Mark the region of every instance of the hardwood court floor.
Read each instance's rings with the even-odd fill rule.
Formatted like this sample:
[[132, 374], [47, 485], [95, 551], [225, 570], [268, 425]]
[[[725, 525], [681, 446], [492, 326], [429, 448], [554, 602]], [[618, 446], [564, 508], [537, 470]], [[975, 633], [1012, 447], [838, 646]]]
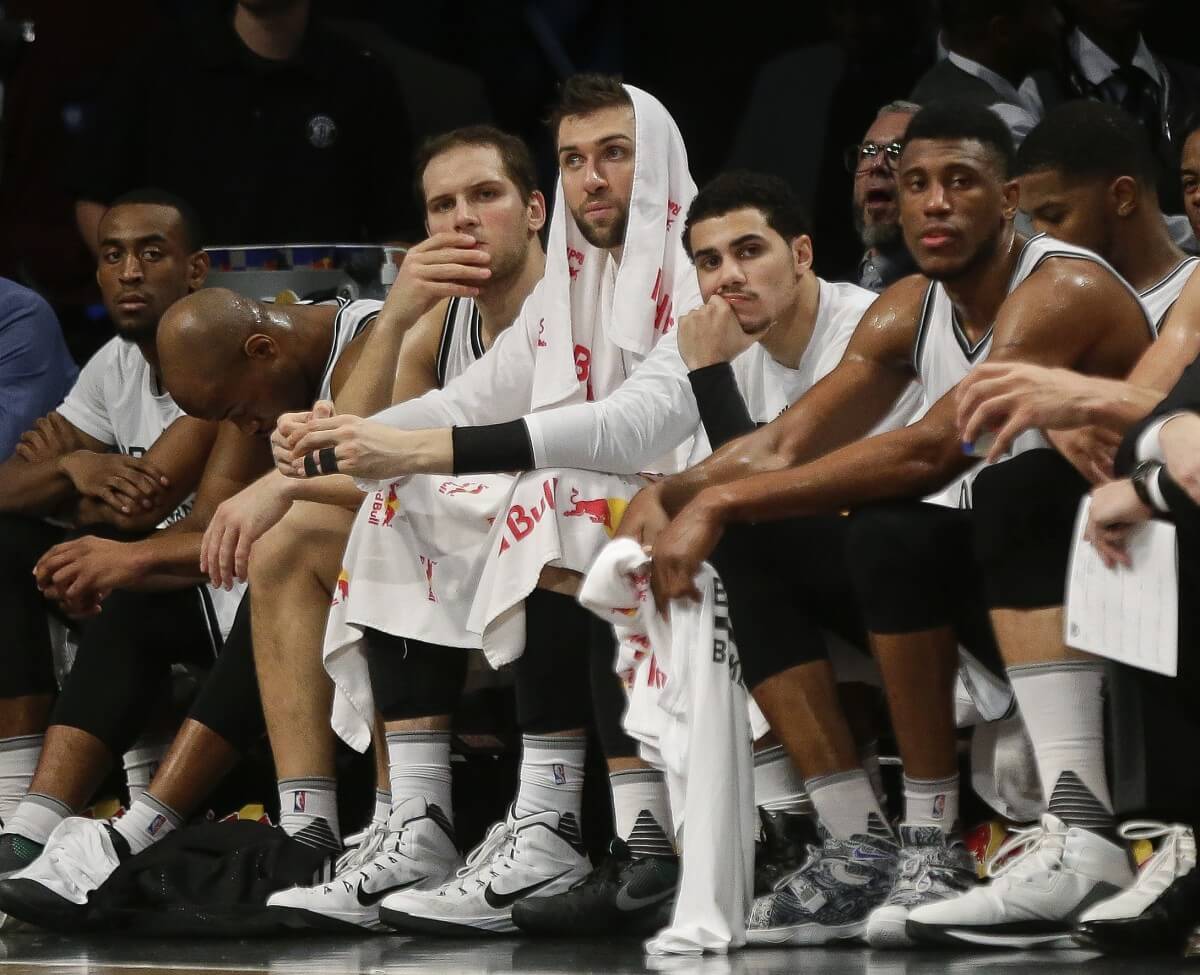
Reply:
[[94, 938], [69, 940], [37, 933], [0, 936], [0, 975], [24, 971], [41, 975], [146, 975], [150, 973], [201, 972], [211, 975], [226, 973], [269, 973], [276, 975], [374, 975], [378, 973], [423, 973], [465, 975], [500, 973], [587, 975], [591, 973], [693, 972], [702, 975], [772, 975], [776, 973], [820, 973], [824, 975], [992, 975], [1043, 975], [1140, 975], [1144, 973], [1200, 971], [1200, 964], [1164, 959], [1109, 959], [1081, 952], [1018, 953], [876, 952], [858, 948], [828, 949], [776, 949], [743, 951], [726, 958], [645, 958], [637, 941], [446, 941], [382, 936], [370, 938], [300, 938], [289, 940], [152, 941]]

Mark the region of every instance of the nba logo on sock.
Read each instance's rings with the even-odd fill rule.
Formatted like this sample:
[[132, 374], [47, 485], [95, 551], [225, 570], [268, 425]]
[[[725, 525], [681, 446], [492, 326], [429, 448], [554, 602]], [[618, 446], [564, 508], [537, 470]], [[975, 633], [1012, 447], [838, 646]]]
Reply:
[[298, 791], [294, 793], [293, 812], [304, 812], [306, 801], [306, 793], [303, 791]]
[[555, 763], [552, 767], [552, 773], [555, 784], [560, 785], [564, 785], [566, 782], [565, 770], [563, 765]]
[[154, 817], [147, 828], [147, 832], [152, 836], [156, 835], [166, 821], [166, 816], [159, 814]]
[[934, 797], [932, 808], [931, 817], [936, 820], [941, 820], [944, 816], [946, 800], [945, 794], [939, 794]]

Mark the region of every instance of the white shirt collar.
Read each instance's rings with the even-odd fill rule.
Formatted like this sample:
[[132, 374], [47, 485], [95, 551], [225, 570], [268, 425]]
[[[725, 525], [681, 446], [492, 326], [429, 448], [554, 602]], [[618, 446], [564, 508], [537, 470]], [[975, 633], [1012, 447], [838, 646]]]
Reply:
[[946, 56], [949, 61], [961, 70], [983, 81], [990, 86], [1000, 99], [1022, 107], [1040, 117], [1041, 111], [1041, 102], [1033, 86], [1022, 85], [1021, 89], [1016, 88], [1004, 77], [987, 67], [958, 53], [948, 50]]
[[[1078, 67], [1085, 80], [1093, 85], [1099, 86], [1106, 82], [1118, 69], [1119, 65], [1115, 61], [1080, 30], [1076, 28], [1072, 33], [1068, 41], [1071, 58]], [[1147, 45], [1143, 36], [1139, 34], [1138, 44], [1131, 63], [1145, 72], [1161, 89], [1163, 81], [1159, 65]]]

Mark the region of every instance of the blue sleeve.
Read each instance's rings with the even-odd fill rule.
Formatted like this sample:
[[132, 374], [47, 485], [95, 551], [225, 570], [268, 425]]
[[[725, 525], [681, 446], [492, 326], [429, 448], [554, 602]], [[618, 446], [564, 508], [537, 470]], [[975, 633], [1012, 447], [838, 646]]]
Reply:
[[0, 461], [10, 456], [19, 438], [38, 418], [52, 411], [60, 403], [78, 374], [78, 370], [67, 351], [58, 320], [49, 305], [37, 293], [3, 280], [0, 284]]

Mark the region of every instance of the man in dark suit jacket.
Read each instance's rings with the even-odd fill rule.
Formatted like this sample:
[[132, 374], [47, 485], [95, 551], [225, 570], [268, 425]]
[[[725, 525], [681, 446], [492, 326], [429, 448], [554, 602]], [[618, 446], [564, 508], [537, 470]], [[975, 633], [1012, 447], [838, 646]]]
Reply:
[[1008, 126], [1018, 144], [1041, 117], [1042, 102], [1039, 94], [1024, 82], [1032, 72], [1049, 67], [1056, 58], [1062, 31], [1062, 18], [1053, 4], [1037, 0], [942, 0], [941, 9], [941, 41], [948, 55], [930, 68], [913, 89], [909, 99], [923, 105], [939, 100], [958, 99], [984, 105], [997, 113]]

